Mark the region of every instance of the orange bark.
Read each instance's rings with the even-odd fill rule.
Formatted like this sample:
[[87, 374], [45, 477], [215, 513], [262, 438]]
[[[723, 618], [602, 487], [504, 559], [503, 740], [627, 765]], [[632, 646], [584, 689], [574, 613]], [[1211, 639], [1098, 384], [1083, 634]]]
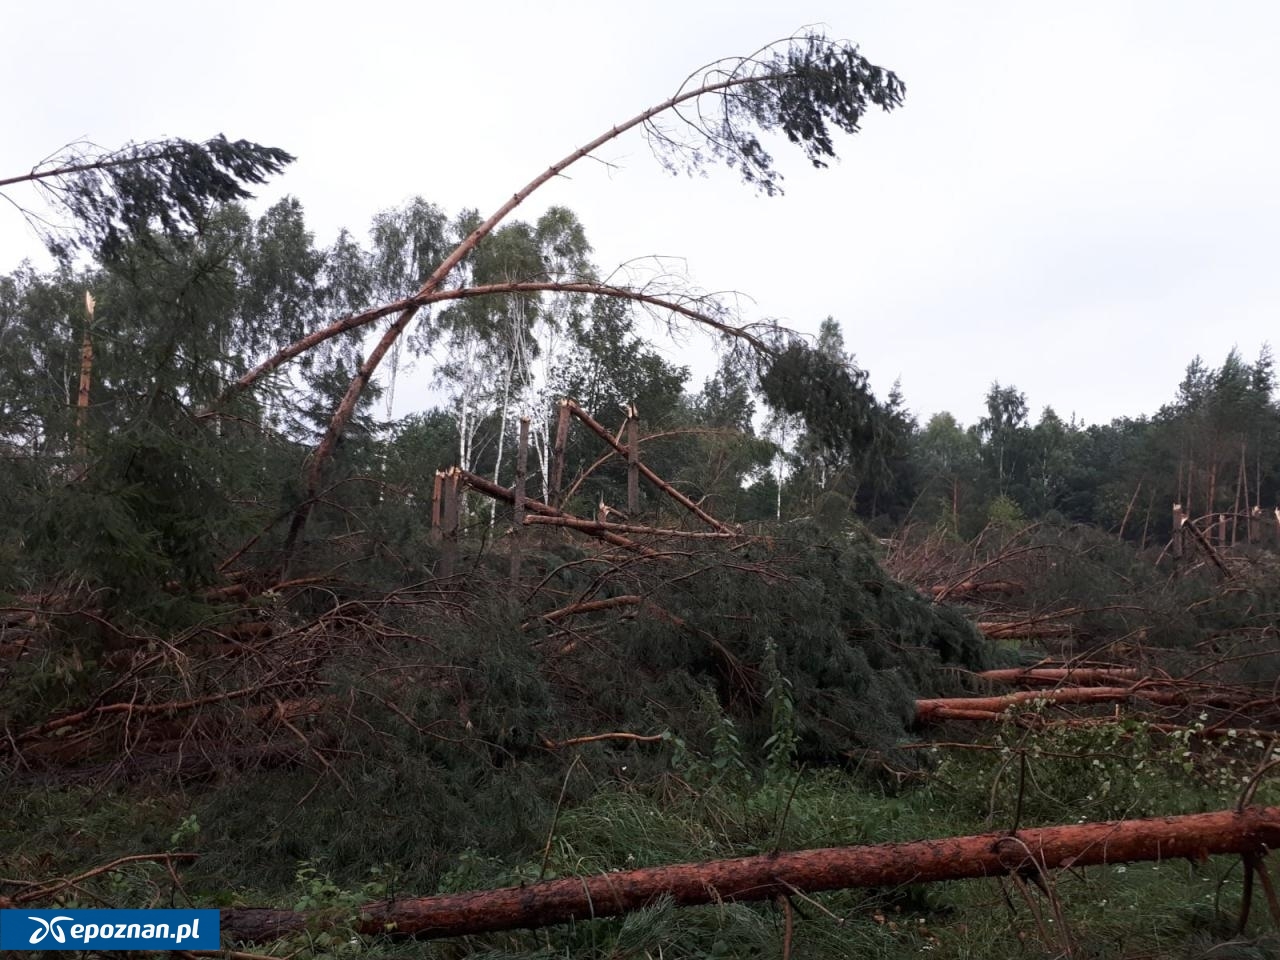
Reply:
[[[1250, 808], [1163, 818], [1079, 824], [1023, 830], [1014, 835], [995, 833], [880, 845], [827, 848], [573, 877], [508, 888], [366, 904], [356, 927], [363, 933], [448, 937], [525, 928], [618, 915], [642, 908], [668, 896], [680, 907], [732, 900], [765, 900], [800, 892], [808, 893], [858, 887], [893, 887], [905, 884], [986, 877], [1110, 863], [1204, 857], [1220, 853], [1257, 854], [1280, 843], [1280, 808]], [[232, 940], [263, 942], [298, 931], [323, 919], [288, 910], [235, 908], [221, 912], [221, 931]]]
[[994, 669], [980, 672], [977, 676], [994, 683], [1027, 686], [1067, 683], [1078, 686], [1097, 685], [1115, 685], [1141, 679], [1140, 672], [1134, 668], [1111, 667], [1107, 668], [1063, 668], [1040, 667], [1026, 668]]
[[916, 701], [916, 721], [922, 723], [947, 718], [957, 718], [959, 713], [994, 717], [1015, 706], [1036, 701], [1045, 701], [1056, 704], [1122, 703], [1134, 699], [1162, 705], [1187, 705], [1192, 703], [1208, 705], [1237, 705], [1240, 699], [1228, 693], [1215, 693], [1170, 687], [1150, 687], [1136, 684], [1131, 686], [1069, 687], [1047, 690], [1015, 692], [998, 696], [921, 699]]

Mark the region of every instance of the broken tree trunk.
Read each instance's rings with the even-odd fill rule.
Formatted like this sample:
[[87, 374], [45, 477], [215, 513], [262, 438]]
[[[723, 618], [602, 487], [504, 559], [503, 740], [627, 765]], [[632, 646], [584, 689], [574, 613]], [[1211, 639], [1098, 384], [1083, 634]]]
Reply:
[[1114, 667], [1037, 667], [1033, 668], [1012, 668], [987, 670], [976, 674], [986, 681], [1014, 686], [1034, 686], [1055, 685], [1065, 683], [1077, 686], [1103, 685], [1110, 686], [1142, 679], [1140, 671], [1136, 668]]
[[[476, 491], [496, 499], [509, 503], [514, 503], [514, 492], [484, 478], [459, 468], [451, 468], [457, 470], [460, 481]], [[611, 532], [583, 529], [582, 532], [619, 547], [647, 556], [658, 556], [657, 552], [634, 541]], [[525, 497], [526, 522], [534, 515], [556, 518], [581, 519], [572, 517], [539, 501]]]
[[568, 399], [562, 399], [557, 408], [557, 421], [552, 453], [551, 475], [549, 480], [548, 491], [549, 505], [556, 509], [562, 505], [561, 488], [563, 478], [565, 455], [569, 425]]
[[82, 343], [79, 387], [77, 401], [76, 426], [76, 456], [80, 470], [87, 468], [87, 458], [86, 435], [94, 355], [92, 337], [92, 329], [94, 320], [95, 300], [90, 292], [86, 290], [84, 299], [87, 317]]
[[[642, 462], [635, 460], [634, 468], [651, 483], [705, 523], [721, 533], [732, 532], [730, 527], [708, 514], [695, 503], [660, 477]], [[565, 401], [569, 411], [592, 432], [625, 458], [628, 454], [627, 447], [620, 443], [600, 424], [571, 400]]]
[[639, 514], [639, 461], [638, 414], [634, 404], [629, 404], [627, 410], [626, 430], [628, 474], [627, 489], [627, 509], [630, 516], [634, 518]]
[[1019, 691], [998, 696], [920, 699], [915, 702], [917, 723], [925, 723], [948, 719], [995, 719], [1009, 709], [1018, 705], [1040, 701], [1058, 704], [1124, 703], [1132, 699], [1160, 705], [1201, 705], [1238, 706], [1242, 700], [1239, 696], [1226, 691], [1218, 692], [1172, 687], [1144, 686], [1140, 683], [1131, 686], [1065, 687], [1048, 690]]
[[543, 525], [562, 526], [585, 532], [609, 532], [655, 536], [665, 538], [740, 540], [748, 538], [736, 533], [715, 531], [685, 531], [677, 529], [657, 528], [642, 525], [583, 519], [570, 516], [535, 516], [526, 516], [524, 523], [531, 525]]
[[[361, 933], [447, 937], [543, 926], [617, 915], [643, 908], [666, 896], [679, 906], [754, 900], [856, 887], [893, 887], [907, 884], [1042, 872], [1067, 867], [1179, 858], [1201, 859], [1212, 854], [1259, 854], [1280, 843], [1280, 808], [1249, 808], [1185, 816], [1079, 824], [901, 843], [782, 852], [726, 860], [646, 868], [540, 882], [500, 889], [367, 904], [355, 926]], [[234, 908], [221, 912], [221, 932], [232, 941], [266, 942], [326, 921], [321, 916], [263, 908]]]

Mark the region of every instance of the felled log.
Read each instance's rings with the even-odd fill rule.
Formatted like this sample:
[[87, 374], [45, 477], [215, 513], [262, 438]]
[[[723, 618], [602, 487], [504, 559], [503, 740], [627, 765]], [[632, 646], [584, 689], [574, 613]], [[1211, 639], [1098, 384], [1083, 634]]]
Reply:
[[1074, 686], [1115, 685], [1140, 679], [1142, 675], [1138, 669], [1121, 667], [1034, 667], [1030, 668], [1012, 668], [985, 670], [976, 675], [989, 682], [1015, 686], [1051, 686], [1066, 683]]
[[1198, 705], [1231, 706], [1240, 704], [1240, 696], [1230, 691], [1207, 691], [1201, 688], [1169, 686], [1156, 687], [1136, 684], [1129, 686], [1065, 687], [1047, 690], [1019, 691], [997, 696], [920, 699], [915, 702], [917, 723], [925, 723], [946, 719], [993, 719], [1013, 707], [1030, 702], [1041, 701], [1057, 704], [1081, 704], [1122, 703], [1135, 699], [1158, 705]]
[[[366, 904], [355, 926], [361, 933], [446, 937], [527, 928], [613, 916], [644, 908], [662, 897], [670, 897], [677, 906], [693, 906], [729, 900], [767, 900], [791, 894], [997, 876], [1103, 864], [1182, 858], [1202, 859], [1210, 854], [1259, 854], [1280, 842], [1280, 808], [1257, 808], [1151, 819], [1078, 824], [912, 842], [781, 852], [726, 860], [655, 867], [554, 880], [515, 887]], [[262, 908], [232, 908], [221, 913], [221, 931], [231, 941], [264, 942], [301, 931], [306, 926], [342, 921], [293, 911]]]
[[1007, 621], [983, 621], [976, 624], [977, 629], [989, 639], [1048, 639], [1073, 636], [1074, 629], [1071, 625], [1059, 622], [1052, 622], [1041, 619], [1039, 620]]

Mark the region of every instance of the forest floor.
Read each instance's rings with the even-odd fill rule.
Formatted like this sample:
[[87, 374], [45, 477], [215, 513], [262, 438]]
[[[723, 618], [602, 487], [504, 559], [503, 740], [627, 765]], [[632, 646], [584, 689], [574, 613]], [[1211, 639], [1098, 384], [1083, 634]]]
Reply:
[[[0, 792], [0, 894], [21, 905], [33, 891], [55, 906], [274, 906], [313, 912], [327, 923], [274, 943], [242, 946], [242, 952], [275, 957], [910, 957], [1280, 957], [1280, 941], [1261, 896], [1241, 930], [1245, 874], [1238, 856], [1060, 869], [1043, 885], [993, 878], [792, 896], [788, 902], [677, 907], [663, 900], [623, 917], [437, 941], [359, 937], [352, 926], [360, 904], [400, 896], [479, 890], [628, 869], [811, 848], [915, 840], [1051, 825], [1227, 810], [1242, 802], [1280, 806], [1280, 785], [1265, 776], [1274, 749], [1274, 676], [1266, 658], [1274, 647], [1274, 609], [1254, 595], [1246, 606], [1253, 633], [1237, 624], [1210, 631], [1215, 641], [1160, 646], [1148, 622], [1140, 639], [1089, 619], [1078, 599], [1066, 609], [1076, 652], [1063, 652], [1062, 637], [999, 639], [1006, 662], [1107, 663], [1107, 668], [1266, 692], [1243, 711], [1195, 704], [1054, 705], [1048, 696], [1024, 701], [996, 718], [915, 725], [890, 749], [850, 745], [841, 762], [815, 762], [796, 749], [799, 698], [769, 696], [768, 737], [757, 743], [725, 715], [711, 717], [699, 742], [670, 730], [646, 740], [618, 739], [554, 749], [543, 781], [522, 778], [519, 759], [477, 781], [473, 817], [443, 807], [422, 790], [423, 778], [449, 776], [442, 766], [409, 774], [393, 752], [377, 758], [327, 743], [323, 760], [263, 770], [253, 777], [221, 772], [200, 779], [73, 782], [56, 777], [15, 776]], [[983, 571], [987, 582], [1020, 583], [1017, 600], [983, 601], [959, 588], [974, 559], [952, 560], [944, 578], [901, 549], [886, 564], [925, 593], [942, 582], [975, 622], [1043, 620], [1043, 592], [1025, 581], [1042, 573], [1006, 542], [1007, 560]], [[1243, 566], [1230, 585], [1206, 579], [1198, 601], [1178, 589], [1169, 609], [1244, 590]], [[153, 856], [94, 874], [95, 868], [142, 854]], [[440, 835], [450, 838], [449, 849], [427, 849]], [[1148, 596], [1146, 618], [1160, 605]]]

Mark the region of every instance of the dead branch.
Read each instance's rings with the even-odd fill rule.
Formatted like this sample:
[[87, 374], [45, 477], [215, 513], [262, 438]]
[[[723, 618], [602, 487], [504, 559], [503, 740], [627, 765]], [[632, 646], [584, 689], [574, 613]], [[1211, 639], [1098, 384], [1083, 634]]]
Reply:
[[561, 526], [590, 533], [607, 532], [626, 534], [645, 535], [676, 539], [744, 539], [745, 535], [731, 532], [709, 531], [685, 531], [677, 529], [656, 528], [642, 525], [586, 520], [566, 515], [558, 517], [533, 515], [525, 517], [525, 523], [531, 525], [535, 524]]

